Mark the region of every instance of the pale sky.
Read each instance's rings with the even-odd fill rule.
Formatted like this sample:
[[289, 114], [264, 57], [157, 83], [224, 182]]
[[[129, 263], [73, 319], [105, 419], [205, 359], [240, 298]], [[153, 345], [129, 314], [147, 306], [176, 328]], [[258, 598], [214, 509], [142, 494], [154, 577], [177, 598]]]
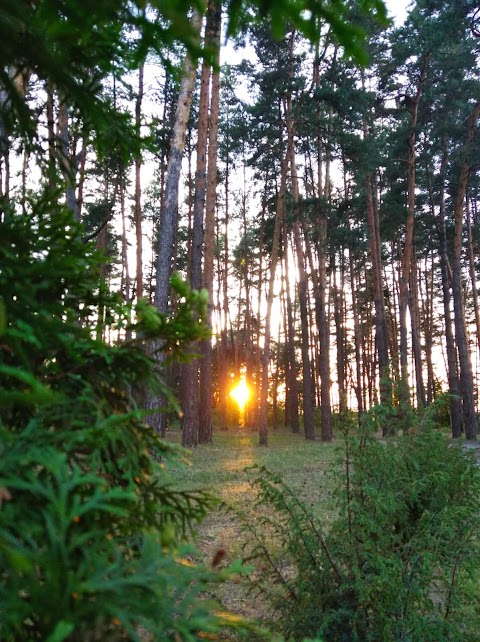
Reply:
[[386, 4], [389, 15], [394, 18], [396, 27], [397, 26], [403, 23], [406, 17], [407, 13], [407, 8], [410, 3], [410, 0], [385, 0], [385, 4]]

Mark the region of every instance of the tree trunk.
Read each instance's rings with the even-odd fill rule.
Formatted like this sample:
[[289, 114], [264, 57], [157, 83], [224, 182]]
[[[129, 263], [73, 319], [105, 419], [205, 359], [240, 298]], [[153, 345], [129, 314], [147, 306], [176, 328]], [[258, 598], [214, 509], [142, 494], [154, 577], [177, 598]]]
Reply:
[[[197, 143], [196, 154], [195, 189], [193, 208], [193, 218], [191, 252], [189, 268], [190, 286], [198, 291], [202, 286], [202, 264], [204, 233], [204, 217], [206, 190], [207, 144], [211, 66], [205, 59], [202, 66], [199, 103]], [[188, 346], [187, 351], [191, 355], [188, 362], [184, 364], [182, 375], [184, 386], [182, 430], [182, 446], [191, 447], [197, 445], [199, 436], [199, 418], [200, 402], [199, 393], [199, 361], [194, 355], [199, 349], [195, 346]], [[210, 4], [206, 25], [205, 46], [210, 46], [212, 42], [212, 13]]]
[[228, 388], [229, 383], [228, 370], [228, 278], [229, 256], [228, 229], [229, 231], [229, 163], [227, 158], [225, 173], [225, 218], [223, 276], [222, 291], [219, 295], [222, 299], [223, 303], [224, 323], [221, 334], [220, 349], [219, 385], [220, 407], [220, 430], [227, 430]]
[[[261, 385], [261, 373], [262, 363], [260, 342], [261, 334], [261, 323], [263, 304], [264, 270], [264, 253], [260, 251], [258, 287], [257, 300], [257, 321], [256, 356], [256, 378], [255, 376], [256, 385], [254, 393], [255, 396], [253, 406], [257, 408], [256, 419], [256, 423], [260, 424], [260, 407]], [[262, 200], [261, 218], [259, 236], [259, 247], [263, 249], [264, 243], [265, 221], [265, 216], [267, 205], [265, 194]]]
[[76, 164], [72, 156], [70, 148], [69, 123], [68, 120], [68, 109], [65, 100], [61, 100], [59, 107], [58, 127], [59, 131], [59, 139], [60, 143], [59, 154], [60, 165], [65, 183], [66, 189], [65, 195], [67, 207], [71, 210], [74, 216], [75, 220], [79, 221], [75, 189]]
[[298, 394], [297, 369], [295, 353], [295, 337], [293, 315], [290, 286], [290, 272], [288, 254], [288, 235], [286, 222], [284, 219], [283, 226], [283, 239], [285, 274], [285, 284], [287, 323], [287, 334], [286, 339], [288, 363], [288, 378], [286, 372], [286, 386], [287, 390], [285, 416], [291, 428], [292, 432], [296, 434], [300, 432], [299, 421]]
[[475, 440], [477, 436], [478, 429], [474, 403], [474, 393], [473, 376], [469, 348], [466, 333], [464, 308], [462, 298], [461, 273], [462, 240], [464, 205], [470, 167], [470, 153], [480, 112], [480, 102], [477, 103], [470, 119], [465, 148], [465, 157], [461, 167], [458, 188], [454, 203], [454, 214], [455, 226], [453, 264], [452, 268], [453, 274], [453, 290], [455, 321], [455, 331], [460, 367], [460, 386], [463, 402], [463, 416], [465, 427], [465, 434], [467, 439]]
[[362, 364], [361, 355], [361, 333], [358, 310], [357, 303], [357, 286], [355, 278], [355, 270], [353, 253], [350, 249], [349, 254], [350, 280], [352, 297], [352, 306], [353, 322], [355, 353], [356, 379], [355, 391], [357, 402], [358, 420], [360, 425], [364, 411], [363, 386]]
[[329, 321], [326, 308], [326, 298], [327, 276], [326, 267], [327, 223], [327, 218], [324, 212], [320, 210], [318, 220], [319, 239], [318, 246], [318, 261], [319, 265], [318, 276], [318, 290], [316, 300], [316, 318], [319, 336], [320, 351], [319, 354], [319, 368], [321, 388], [321, 437], [323, 441], [328, 441], [332, 439], [331, 405], [330, 396], [330, 386], [329, 331]]
[[415, 212], [415, 191], [416, 183], [415, 172], [416, 156], [415, 152], [416, 130], [418, 115], [418, 109], [423, 90], [426, 77], [426, 72], [430, 57], [428, 53], [423, 56], [423, 63], [415, 94], [409, 103], [410, 121], [408, 140], [408, 158], [407, 162], [408, 172], [408, 193], [407, 216], [405, 230], [405, 239], [403, 249], [401, 253], [401, 270], [399, 282], [400, 286], [399, 307], [400, 343], [400, 375], [399, 398], [400, 406], [405, 412], [411, 405], [408, 372], [408, 346], [407, 315], [409, 296], [409, 286], [412, 261]]
[[[388, 333], [384, 297], [384, 289], [381, 258], [381, 248], [379, 242], [379, 235], [377, 215], [375, 207], [371, 177], [367, 174], [366, 181], [367, 207], [367, 220], [369, 235], [370, 256], [372, 267], [374, 305], [375, 309], [375, 334], [376, 348], [378, 355], [378, 361], [380, 396], [381, 403], [387, 406], [391, 405], [391, 385], [388, 346]], [[383, 433], [387, 433], [387, 426], [382, 426]]]
[[426, 402], [429, 406], [436, 398], [435, 380], [432, 355], [433, 357], [434, 313], [434, 276], [433, 253], [431, 255], [430, 269], [428, 265], [430, 253], [425, 257], [424, 282], [425, 280], [425, 292], [423, 292], [422, 279], [419, 280], [419, 298], [422, 302], [422, 312], [424, 320], [425, 332], [425, 348], [427, 371], [427, 381]]
[[480, 310], [478, 294], [476, 271], [472, 235], [472, 225], [470, 208], [468, 195], [467, 194], [466, 203], [467, 237], [467, 246], [469, 265], [469, 270], [472, 289], [472, 295], [474, 308], [477, 339], [477, 346], [480, 351]]
[[[299, 194], [298, 178], [295, 160], [294, 137], [295, 124], [293, 118], [291, 97], [289, 95], [286, 101], [286, 115], [288, 135], [288, 149], [291, 177], [292, 198], [294, 206], [297, 210], [294, 214], [296, 219], [293, 224], [293, 234], [295, 245], [299, 278], [298, 287], [301, 328], [302, 376], [303, 388], [303, 417], [305, 438], [312, 441], [315, 437], [314, 428], [311, 370], [309, 351], [309, 340], [307, 296], [307, 280], [305, 266], [305, 254], [302, 246], [300, 224], [298, 220], [299, 214], [298, 210]], [[292, 50], [294, 37], [292, 33]]]
[[271, 328], [271, 317], [274, 292], [275, 279], [279, 250], [280, 233], [284, 216], [287, 166], [287, 156], [281, 159], [281, 170], [280, 187], [278, 193], [273, 240], [267, 300], [267, 306], [265, 322], [264, 348], [262, 358], [261, 386], [259, 416], [259, 444], [263, 446], [268, 446], [268, 399]]
[[[448, 261], [446, 231], [445, 200], [445, 185], [448, 156], [446, 142], [444, 139], [440, 172], [441, 181], [440, 190], [439, 217], [438, 230], [439, 228], [440, 262], [445, 328], [448, 371], [448, 379], [450, 399], [450, 422], [453, 439], [461, 436], [463, 423], [458, 372], [457, 353], [455, 344], [451, 314], [451, 306], [450, 287], [448, 273]], [[433, 192], [430, 186], [430, 195]], [[433, 208], [433, 195], [431, 200]]]
[[[343, 283], [344, 265], [343, 254], [344, 250], [340, 246], [340, 266], [336, 267], [335, 260], [335, 251], [332, 257], [332, 267], [333, 283], [332, 290], [334, 314], [333, 312], [335, 327], [337, 362], [337, 378], [339, 402], [339, 413], [344, 413], [347, 407], [346, 374], [345, 342], [344, 329], [344, 305], [343, 294], [344, 290]], [[341, 288], [337, 283], [337, 277], [338, 267], [340, 268]]]
[[[167, 313], [170, 288], [171, 263], [177, 224], [178, 191], [187, 126], [189, 118], [196, 73], [196, 62], [188, 54], [184, 61], [181, 85], [176, 108], [163, 202], [161, 214], [156, 273], [155, 306], [160, 313]], [[149, 423], [159, 434], [164, 435], [166, 427], [166, 413], [155, 413], [150, 416]], [[161, 346], [152, 346], [157, 363], [157, 368], [161, 368], [164, 361], [164, 355], [161, 350]], [[195, 11], [192, 18], [192, 26], [195, 34], [199, 36], [201, 24], [201, 16]], [[151, 398], [147, 400], [147, 406], [151, 409], [165, 405], [165, 400], [162, 396], [155, 399]]]
[[46, 89], [47, 97], [46, 104], [46, 108], [48, 140], [48, 182], [50, 191], [55, 189], [56, 160], [55, 141], [55, 121], [54, 110], [55, 94], [51, 83], [47, 81]]
[[[221, 3], [215, 3], [212, 29], [212, 45], [215, 49], [215, 58], [212, 79], [210, 117], [208, 139], [208, 171], [206, 193], [205, 233], [203, 286], [209, 292], [208, 315], [208, 327], [212, 330], [213, 296], [213, 281], [215, 224], [217, 173], [218, 126], [219, 112], [220, 84], [219, 63], [221, 24]], [[206, 443], [212, 441], [212, 409], [213, 389], [212, 366], [212, 342], [210, 338], [203, 343], [203, 358], [201, 363], [200, 382], [200, 414], [199, 443]]]
[[[142, 257], [143, 249], [142, 226], [141, 197], [141, 176], [140, 172], [142, 159], [140, 153], [135, 159], [135, 189], [134, 216], [136, 240], [136, 296], [138, 302], [143, 296], [143, 262]], [[141, 130], [141, 113], [144, 90], [144, 65], [142, 64], [139, 70], [139, 78], [138, 91], [135, 104], [135, 124], [137, 136], [140, 136]]]
[[[302, 364], [303, 398], [303, 413], [304, 433], [306, 440], [311, 440], [315, 439], [315, 435], [313, 411], [312, 383], [309, 350], [309, 339], [307, 299], [307, 282], [305, 266], [305, 256], [302, 244], [299, 221], [295, 221], [293, 225], [293, 230], [297, 260], [297, 267], [299, 275], [299, 280], [298, 284], [299, 292], [299, 300], [302, 342], [301, 340]], [[295, 199], [295, 189], [294, 191], [294, 201]]]
[[421, 351], [420, 334], [420, 324], [419, 299], [418, 285], [417, 264], [415, 253], [415, 245], [413, 247], [411, 272], [410, 277], [410, 301], [411, 321], [412, 347], [415, 366], [417, 405], [420, 408], [424, 408], [426, 404], [425, 388], [423, 380], [423, 367]]

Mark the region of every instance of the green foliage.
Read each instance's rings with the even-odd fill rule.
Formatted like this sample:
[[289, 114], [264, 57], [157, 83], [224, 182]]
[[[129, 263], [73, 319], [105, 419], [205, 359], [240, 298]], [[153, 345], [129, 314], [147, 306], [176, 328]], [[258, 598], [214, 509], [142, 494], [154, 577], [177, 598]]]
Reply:
[[132, 155], [135, 145], [135, 137], [126, 117], [100, 91], [106, 77], [114, 75], [118, 78], [139, 65], [149, 52], [154, 52], [165, 61], [165, 50], [180, 42], [198, 54], [199, 50], [188, 13], [192, 5], [204, 10], [203, 2], [157, 2], [104, 0], [100, 3], [90, 0], [40, 0], [36, 2], [5, 0], [0, 7], [0, 88], [5, 91], [0, 108], [0, 125], [3, 121], [11, 127], [18, 121], [22, 133], [37, 137], [37, 113], [24, 98], [16, 82], [22, 74], [35, 74], [41, 81], [47, 81], [64, 96], [68, 104], [80, 112], [87, 127], [95, 132], [104, 151], [114, 149], [117, 154]]
[[[257, 0], [244, 2], [240, 0], [229, 0], [228, 9], [229, 13], [228, 34], [233, 35], [247, 23], [252, 21], [264, 22], [267, 18], [271, 23], [273, 36], [280, 39], [284, 34], [286, 25], [294, 25], [299, 32], [312, 42], [317, 42], [320, 37], [320, 25], [325, 24], [329, 25], [333, 37], [344, 49], [347, 56], [351, 57], [361, 64], [365, 64], [369, 61], [365, 50], [366, 38], [366, 32], [361, 26], [353, 21], [351, 9], [348, 2], [335, 0], [330, 2], [320, 2], [316, 0], [303, 0], [299, 2], [293, 2], [289, 0]], [[368, 16], [386, 26], [388, 22], [385, 5], [382, 0], [362, 0], [357, 6], [363, 16]]]
[[[110, 74], [119, 78], [134, 68], [152, 51], [169, 67], [167, 51], [181, 43], [195, 56], [202, 54], [191, 21], [191, 9], [204, 13], [207, 3], [200, 0], [183, 1], [145, 0], [124, 1], [104, 0], [100, 3], [90, 0], [40, 0], [34, 3], [23, 0], [4, 0], [0, 7], [0, 131], [20, 125], [20, 130], [33, 138], [37, 136], [37, 112], [26, 101], [17, 81], [32, 74], [56, 88], [71, 106], [80, 112], [87, 127], [96, 133], [99, 147], [105, 152], [111, 147], [127, 156], [133, 152], [135, 137], [125, 115], [120, 113], [101, 92], [102, 83]], [[365, 31], [354, 23], [347, 3], [343, 1], [325, 2], [312, 1], [230, 0], [228, 8], [228, 35], [235, 35], [241, 27], [253, 19], [270, 20], [275, 35], [281, 36], [286, 22], [295, 25], [311, 41], [318, 40], [320, 33], [319, 21], [330, 25], [332, 34], [348, 54], [360, 62], [366, 63]], [[359, 3], [361, 12], [386, 25], [386, 9], [382, 0], [363, 0]]]
[[[182, 542], [214, 502], [205, 492], [175, 490], [166, 482], [162, 466], [182, 452], [160, 440], [144, 422], [136, 400], [145, 387], [159, 385], [154, 363], [145, 353], [145, 341], [161, 341], [172, 353], [181, 354], [181, 342], [206, 336], [202, 316], [205, 306], [204, 294], [193, 292], [178, 280], [173, 283], [182, 299], [177, 316], [168, 319], [144, 302], [136, 306], [136, 322], [130, 323], [132, 310], [98, 286], [98, 269], [101, 259], [82, 239], [81, 228], [45, 195], [29, 205], [27, 214], [16, 214], [4, 203], [0, 223], [0, 445], [0, 638], [6, 642], [36, 640], [51, 642], [124, 639], [139, 640], [139, 626], [151, 634], [155, 640], [197, 640], [200, 632], [214, 632], [239, 621], [229, 622], [228, 614], [213, 615], [214, 606], [202, 597], [210, 584], [223, 576], [190, 564], [183, 558]], [[118, 332], [119, 341], [111, 346], [93, 338], [98, 307], [107, 311], [111, 333]], [[121, 339], [127, 327], [133, 339], [127, 342]], [[150, 456], [154, 451], [162, 457], [161, 466]]]
[[480, 570], [478, 545], [480, 476], [477, 467], [457, 447], [451, 448], [440, 435], [432, 431], [422, 431], [387, 444], [368, 437], [356, 440], [346, 437], [344, 456], [337, 472], [337, 489], [338, 514], [331, 524], [326, 524], [298, 499], [280, 477], [263, 468], [254, 468], [252, 483], [257, 492], [257, 505], [263, 507], [264, 516], [257, 525], [247, 527], [250, 536], [247, 559], [262, 563], [263, 576], [253, 580], [253, 590], [260, 590], [280, 616], [281, 627], [286, 637], [297, 640], [317, 635], [328, 641], [465, 641], [478, 639], [479, 606], [476, 588]]

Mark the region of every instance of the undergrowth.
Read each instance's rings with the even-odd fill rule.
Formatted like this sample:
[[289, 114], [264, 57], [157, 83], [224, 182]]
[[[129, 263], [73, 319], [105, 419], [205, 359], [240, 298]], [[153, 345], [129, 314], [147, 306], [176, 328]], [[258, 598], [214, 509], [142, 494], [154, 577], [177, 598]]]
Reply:
[[334, 520], [326, 524], [281, 478], [264, 467], [253, 466], [250, 470], [251, 482], [256, 494], [256, 509], [262, 513], [256, 522], [246, 522], [247, 541], [244, 558], [260, 569], [251, 578], [251, 591], [260, 593], [270, 604], [274, 620], [287, 639], [321, 638], [326, 642], [465, 642], [478, 640], [479, 611], [478, 584], [480, 560], [477, 534], [480, 524], [480, 477], [477, 467], [456, 447], [451, 448], [441, 435], [429, 429], [385, 443], [368, 436], [357, 438], [346, 435], [342, 458], [334, 473], [338, 513]]
[[[179, 448], [165, 443], [152, 432], [137, 401], [143, 389], [161, 386], [154, 362], [146, 354], [145, 341], [161, 341], [165, 348], [179, 355], [183, 341], [204, 337], [202, 298], [181, 283], [175, 284], [183, 297], [175, 317], [167, 318], [143, 301], [133, 308], [99, 286], [99, 265], [103, 259], [82, 238], [82, 228], [47, 194], [34, 199], [23, 213], [13, 212], [6, 201], [0, 209], [0, 457], [0, 639], [4, 642], [76, 642], [129, 640], [140, 642], [140, 629], [157, 641], [191, 641], [221, 632], [225, 627], [244, 628], [242, 619], [224, 612], [208, 598], [212, 585], [226, 577], [228, 570], [220, 572], [191, 564], [182, 551], [186, 537], [214, 503], [206, 492], [182, 490], [169, 485], [153, 453], [165, 460], [183, 456]], [[110, 346], [95, 337], [95, 325], [100, 309], [113, 332], [128, 333], [131, 338]]]

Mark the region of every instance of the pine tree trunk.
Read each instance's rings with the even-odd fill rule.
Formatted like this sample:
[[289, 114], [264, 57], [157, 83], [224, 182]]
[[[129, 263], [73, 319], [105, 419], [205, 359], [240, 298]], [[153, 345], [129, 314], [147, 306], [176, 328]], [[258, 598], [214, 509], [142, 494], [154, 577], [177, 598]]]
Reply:
[[[332, 289], [334, 313], [333, 316], [335, 325], [336, 341], [337, 363], [337, 378], [339, 401], [339, 409], [340, 413], [344, 413], [347, 407], [346, 375], [345, 368], [346, 363], [345, 354], [344, 321], [344, 314], [343, 287], [339, 287], [337, 283], [337, 274], [338, 270], [333, 260], [332, 272], [333, 276], [333, 285]], [[343, 262], [343, 248], [340, 248], [340, 255], [341, 259], [340, 266], [340, 278], [343, 280], [344, 267]]]
[[[241, 209], [242, 213], [243, 233], [243, 255], [244, 253], [242, 274], [244, 282], [245, 292], [245, 306], [244, 325], [243, 340], [244, 350], [245, 380], [248, 388], [250, 389], [252, 380], [253, 366], [252, 360], [253, 352], [252, 323], [251, 280], [252, 279], [249, 252], [248, 234], [247, 213], [247, 185], [245, 167], [245, 159], [243, 159], [243, 176], [242, 205]], [[251, 428], [253, 424], [252, 416], [254, 415], [254, 410], [251, 403], [244, 408], [244, 414], [245, 426]]]
[[[254, 403], [252, 404], [257, 409], [256, 416], [256, 423], [260, 425], [260, 407], [261, 385], [261, 373], [262, 363], [260, 342], [261, 334], [261, 322], [263, 306], [264, 269], [264, 253], [260, 252], [259, 269], [258, 287], [257, 300], [257, 323], [258, 327], [257, 331], [256, 350], [256, 375], [255, 380], [256, 384], [255, 389]], [[263, 249], [264, 243], [265, 221], [265, 216], [267, 204], [264, 196], [262, 203], [261, 218], [259, 236], [259, 247]]]
[[270, 349], [271, 333], [271, 317], [274, 293], [275, 278], [278, 259], [280, 234], [284, 217], [285, 205], [286, 176], [287, 172], [287, 159], [286, 157], [281, 160], [281, 171], [280, 186], [278, 194], [273, 239], [267, 301], [267, 307], [265, 323], [264, 348], [262, 358], [261, 386], [260, 395], [259, 422], [259, 444], [263, 446], [268, 446], [268, 400], [269, 378]]
[[[204, 215], [206, 195], [206, 179], [208, 124], [211, 66], [205, 59], [202, 66], [199, 103], [198, 126], [196, 155], [195, 192], [193, 207], [192, 242], [189, 269], [190, 284], [193, 289], [198, 290], [202, 287], [202, 264], [204, 233]], [[199, 361], [195, 356], [191, 356], [182, 369], [182, 376], [184, 385], [182, 429], [182, 444], [185, 448], [197, 445], [199, 437], [200, 418]], [[210, 9], [207, 18], [205, 45], [210, 47], [212, 40], [212, 13]], [[198, 347], [191, 345], [185, 351], [191, 355], [198, 353]], [[212, 430], [210, 426], [205, 432]]]
[[[275, 371], [273, 375], [272, 410], [272, 428], [275, 429], [279, 426], [278, 415], [278, 393], [279, 375], [280, 355], [280, 351], [278, 348], [276, 354], [275, 367]], [[277, 346], [280, 346], [281, 342], [281, 324], [279, 324], [277, 342]]]
[[[375, 334], [376, 348], [378, 355], [378, 364], [380, 387], [380, 402], [388, 407], [391, 403], [391, 386], [388, 347], [388, 333], [384, 297], [384, 289], [381, 260], [381, 248], [379, 244], [379, 235], [377, 215], [375, 207], [371, 177], [367, 175], [366, 180], [367, 208], [367, 220], [369, 235], [370, 256], [372, 267], [375, 315]], [[388, 430], [386, 425], [381, 428], [384, 433]]]
[[293, 315], [290, 287], [290, 270], [288, 254], [288, 235], [286, 221], [283, 221], [283, 243], [284, 253], [285, 275], [286, 312], [287, 316], [287, 335], [288, 377], [286, 376], [287, 392], [285, 417], [293, 433], [300, 433], [299, 420], [297, 369], [295, 353], [295, 339]]
[[[309, 351], [309, 331], [308, 326], [309, 322], [307, 304], [307, 282], [305, 266], [305, 257], [301, 239], [300, 226], [298, 220], [293, 223], [293, 230], [297, 261], [297, 267], [299, 275], [299, 283], [298, 281], [301, 330], [302, 375], [303, 385], [303, 413], [304, 433], [306, 440], [311, 440], [315, 439], [315, 434], [313, 414], [313, 403], [311, 369]], [[294, 191], [294, 200], [295, 198], [295, 189]]]
[[66, 205], [70, 209], [74, 216], [75, 220], [79, 221], [75, 188], [76, 164], [70, 149], [70, 138], [68, 114], [68, 109], [65, 100], [60, 100], [58, 123], [60, 147], [59, 154], [60, 165], [65, 183], [66, 189], [65, 193]]
[[[295, 245], [299, 278], [298, 287], [301, 329], [302, 374], [303, 388], [303, 411], [304, 433], [306, 439], [311, 440], [315, 439], [313, 412], [312, 385], [309, 349], [309, 339], [307, 297], [307, 281], [305, 265], [305, 255], [302, 243], [298, 210], [293, 225], [293, 233]], [[292, 109], [290, 96], [286, 108], [288, 136], [288, 151], [291, 175], [293, 204], [298, 206], [299, 200], [299, 192], [298, 179], [295, 161], [295, 153], [293, 141], [294, 131], [294, 124], [292, 118]]]
[[[208, 138], [208, 171], [206, 193], [205, 236], [203, 286], [209, 292], [208, 315], [208, 327], [212, 330], [213, 298], [215, 220], [216, 202], [217, 174], [218, 127], [219, 111], [220, 85], [219, 60], [221, 23], [221, 3], [215, 3], [212, 30], [212, 45], [215, 49], [215, 57], [212, 81], [210, 115]], [[210, 338], [203, 343], [203, 358], [201, 363], [200, 380], [200, 412], [199, 443], [206, 443], [212, 441], [212, 410], [213, 388], [212, 365], [212, 342]]]
[[386, 289], [389, 293], [388, 297], [385, 301], [386, 315], [386, 319], [389, 341], [388, 345], [390, 353], [390, 375], [391, 381], [397, 385], [400, 377], [399, 368], [399, 343], [398, 339], [399, 333], [398, 325], [399, 293], [399, 287], [397, 277], [397, 268], [398, 264], [397, 257], [400, 253], [400, 250], [396, 251], [396, 246], [395, 241], [392, 241], [390, 250], [391, 262], [390, 260], [391, 272], [391, 283], [386, 282]]
[[425, 282], [425, 292], [423, 292], [422, 279], [419, 280], [419, 298], [422, 302], [422, 306], [425, 330], [425, 348], [427, 371], [427, 379], [426, 402], [428, 406], [436, 399], [435, 380], [433, 365], [433, 340], [434, 326], [433, 319], [434, 309], [433, 305], [434, 297], [434, 281], [433, 276], [434, 270], [432, 254], [430, 269], [428, 267], [429, 253], [425, 258], [424, 280]]
[[222, 297], [224, 322], [222, 329], [220, 345], [219, 383], [220, 421], [220, 429], [224, 431], [228, 430], [228, 388], [229, 384], [228, 367], [228, 279], [229, 253], [228, 233], [229, 227], [229, 163], [227, 158], [225, 173], [225, 216], [224, 249], [223, 272], [223, 286], [221, 294], [219, 292], [219, 298]]
[[355, 270], [353, 254], [350, 249], [349, 254], [350, 282], [352, 297], [353, 328], [354, 332], [355, 358], [356, 380], [355, 391], [357, 402], [358, 420], [360, 424], [364, 411], [363, 382], [361, 352], [361, 333], [358, 310], [357, 297], [357, 286], [355, 278]]
[[426, 72], [430, 57], [427, 53], [423, 58], [423, 65], [417, 85], [415, 97], [409, 102], [410, 124], [408, 138], [408, 158], [407, 162], [408, 172], [408, 193], [407, 214], [404, 245], [401, 255], [401, 270], [399, 282], [400, 286], [399, 308], [400, 344], [400, 375], [399, 400], [401, 410], [405, 411], [411, 406], [408, 370], [408, 345], [407, 314], [409, 298], [409, 286], [413, 252], [413, 246], [415, 211], [415, 191], [416, 183], [415, 172], [416, 156], [415, 152], [416, 130], [418, 115], [418, 109], [426, 77]]
[[476, 271], [472, 235], [472, 228], [471, 215], [468, 194], [466, 200], [467, 239], [467, 246], [469, 265], [469, 270], [472, 289], [472, 294], [475, 317], [475, 322], [477, 338], [477, 346], [480, 351], [480, 310], [478, 294]]
[[[448, 154], [445, 140], [444, 140], [440, 170], [441, 179], [439, 211], [439, 222], [440, 262], [446, 341], [448, 372], [448, 379], [450, 399], [450, 422], [453, 439], [461, 436], [463, 429], [462, 411], [460, 395], [460, 386], [458, 374], [457, 352], [455, 344], [451, 314], [451, 306], [450, 287], [448, 273], [448, 263], [445, 208], [445, 185]], [[431, 196], [432, 204], [433, 208], [433, 200]]]
[[48, 141], [48, 183], [51, 190], [55, 188], [56, 159], [55, 144], [55, 128], [54, 105], [55, 100], [53, 87], [51, 83], [47, 81], [46, 92], [47, 94], [46, 107]]
[[122, 254], [121, 284], [120, 291], [123, 299], [126, 303], [130, 303], [130, 292], [131, 282], [129, 270], [127, 246], [128, 248], [125, 208], [125, 193], [126, 189], [124, 177], [122, 175], [120, 187], [120, 209], [122, 228], [122, 236], [121, 240]]
[[[187, 124], [189, 118], [196, 73], [196, 62], [187, 54], [183, 66], [183, 74], [176, 109], [171, 143], [160, 223], [156, 272], [155, 305], [159, 312], [165, 314], [168, 310], [168, 302], [170, 287], [171, 264], [177, 224], [177, 217], [179, 182], [186, 136]], [[165, 435], [166, 423], [166, 413], [158, 412], [149, 416], [149, 424], [161, 435]], [[160, 370], [165, 359], [160, 346], [152, 346], [157, 366]], [[196, 11], [192, 18], [192, 25], [194, 33], [200, 35], [201, 17]], [[165, 404], [163, 397], [147, 399], [147, 407], [151, 409], [156, 408]]]
[[426, 404], [425, 388], [423, 380], [423, 367], [421, 351], [420, 336], [420, 323], [419, 300], [417, 266], [414, 245], [412, 256], [412, 262], [410, 278], [410, 300], [411, 322], [412, 349], [414, 358], [416, 382], [417, 404], [418, 408], [424, 408]]
[[453, 276], [453, 290], [455, 321], [455, 331], [460, 367], [460, 386], [463, 402], [463, 416], [465, 427], [465, 434], [467, 439], [474, 440], [477, 436], [478, 428], [474, 402], [474, 393], [473, 376], [469, 348], [466, 333], [464, 308], [462, 298], [461, 273], [462, 240], [464, 205], [470, 167], [469, 157], [477, 123], [480, 113], [480, 102], [477, 103], [470, 119], [466, 142], [465, 155], [461, 168], [458, 188], [454, 203], [454, 212], [455, 226], [453, 264], [452, 268]]
[[312, 402], [313, 408], [320, 406], [319, 402], [320, 392], [318, 388], [318, 366], [316, 357], [317, 351], [317, 339], [315, 330], [314, 309], [314, 300], [311, 292], [307, 288], [307, 303], [308, 317], [310, 340], [309, 349], [311, 364], [312, 397]]
[[331, 405], [330, 396], [330, 388], [329, 329], [330, 329], [326, 306], [326, 298], [327, 276], [326, 268], [327, 222], [326, 214], [320, 210], [318, 220], [319, 240], [317, 248], [319, 269], [318, 272], [318, 290], [316, 298], [316, 320], [318, 329], [320, 350], [319, 355], [319, 368], [321, 388], [321, 437], [323, 441], [328, 441], [332, 439]]
[[[141, 197], [141, 154], [135, 158], [135, 191], [134, 214], [136, 241], [136, 293], [137, 301], [143, 297], [143, 249], [142, 226]], [[141, 113], [144, 90], [144, 65], [142, 64], [139, 70], [138, 82], [138, 91], [135, 104], [135, 124], [137, 136], [140, 136], [141, 130]]]
[[77, 200], [77, 211], [79, 220], [82, 220], [82, 215], [84, 195], [84, 188], [86, 172], [87, 150], [87, 146], [88, 142], [86, 133], [84, 134], [81, 151], [79, 155], [80, 162], [79, 173], [78, 185]]

